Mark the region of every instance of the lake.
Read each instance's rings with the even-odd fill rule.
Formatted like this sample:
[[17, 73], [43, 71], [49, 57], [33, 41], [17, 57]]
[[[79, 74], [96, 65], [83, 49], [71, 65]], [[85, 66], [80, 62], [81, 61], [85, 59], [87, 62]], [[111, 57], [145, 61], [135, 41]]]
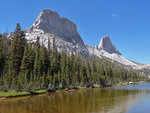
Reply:
[[150, 113], [150, 83], [144, 83], [146, 84], [131, 85], [108, 88], [90, 89], [83, 89], [76, 91], [65, 92], [53, 93], [46, 94], [35, 96], [29, 96], [14, 98], [12, 98], [0, 101], [0, 113]]

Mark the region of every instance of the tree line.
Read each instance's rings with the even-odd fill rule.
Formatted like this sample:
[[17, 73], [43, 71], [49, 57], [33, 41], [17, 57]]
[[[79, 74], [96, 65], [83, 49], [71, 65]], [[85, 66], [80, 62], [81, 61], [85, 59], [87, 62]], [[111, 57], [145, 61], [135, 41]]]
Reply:
[[84, 58], [78, 54], [74, 54], [72, 51], [69, 55], [64, 46], [64, 51], [58, 52], [55, 40], [55, 38], [53, 38], [52, 44], [49, 38], [47, 48], [43, 43], [41, 44], [38, 36], [35, 43], [28, 42], [25, 38], [25, 35], [21, 28], [19, 24], [17, 24], [15, 31], [12, 38], [8, 39], [5, 34], [0, 34], [0, 90], [6, 91], [10, 90], [21, 91], [31, 91], [39, 89], [57, 89], [61, 88], [61, 89], [81, 86], [82, 87], [93, 87], [93, 85], [104, 86], [108, 86], [116, 84], [120, 82], [126, 81], [131, 81], [135, 82], [137, 81], [144, 80], [145, 78], [133, 72], [115, 65], [113, 63], [97, 58]]

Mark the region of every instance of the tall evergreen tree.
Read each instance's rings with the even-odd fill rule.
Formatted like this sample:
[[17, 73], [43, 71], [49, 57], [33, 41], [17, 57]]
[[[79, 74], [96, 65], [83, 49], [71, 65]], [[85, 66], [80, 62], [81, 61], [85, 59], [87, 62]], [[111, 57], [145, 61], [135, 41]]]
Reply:
[[21, 28], [19, 24], [18, 23], [16, 29], [14, 33], [14, 37], [12, 38], [11, 45], [10, 49], [11, 49], [10, 59], [10, 63], [9, 67], [11, 72], [9, 73], [13, 73], [16, 77], [19, 73], [20, 71], [21, 62], [23, 57], [24, 52], [25, 40], [24, 36], [25, 36], [23, 32], [22, 30], [21, 32]]
[[55, 36], [53, 39], [53, 47], [52, 54], [53, 52], [52, 57], [51, 61], [52, 59], [51, 64], [51, 73], [53, 76], [55, 72], [56, 74], [58, 72], [59, 64], [58, 60], [59, 62], [58, 57], [58, 52], [55, 40]]
[[5, 63], [5, 59], [4, 48], [3, 50], [4, 46], [4, 43], [2, 39], [2, 36], [0, 36], [0, 77], [4, 76], [3, 75], [4, 67]]
[[39, 69], [39, 76], [42, 76], [44, 73], [47, 74], [47, 72], [49, 64], [48, 65], [49, 62], [48, 55], [46, 47], [42, 44], [42, 45], [40, 49], [39, 61], [38, 65]]
[[39, 63], [38, 65], [39, 61], [40, 49], [40, 45], [39, 38], [38, 36], [34, 47], [35, 55], [34, 68], [34, 76], [37, 76], [38, 72], [38, 67]]
[[25, 75], [29, 81], [30, 77], [30, 63], [29, 59], [30, 57], [29, 46], [26, 40], [25, 42], [25, 46], [24, 53], [21, 66], [21, 71], [22, 73], [26, 73], [26, 75]]
[[48, 38], [48, 61], [47, 62], [49, 71], [51, 67], [51, 59], [52, 55], [51, 52], [52, 54], [51, 47], [50, 38]]
[[28, 48], [29, 52], [28, 50], [29, 54], [29, 62], [30, 66], [29, 64], [30, 68], [29, 67], [30, 70], [30, 74], [31, 72], [33, 75], [34, 66], [35, 57], [35, 53], [32, 43], [29, 43], [29, 50]]

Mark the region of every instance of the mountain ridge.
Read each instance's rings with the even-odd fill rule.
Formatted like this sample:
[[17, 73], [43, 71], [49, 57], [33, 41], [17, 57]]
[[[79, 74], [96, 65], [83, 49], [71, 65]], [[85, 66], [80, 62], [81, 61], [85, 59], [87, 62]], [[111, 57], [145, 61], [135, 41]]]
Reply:
[[31, 41], [35, 41], [37, 36], [41, 38], [40, 39], [41, 43], [44, 43], [47, 47], [48, 38], [52, 39], [51, 40], [55, 37], [56, 39], [56, 43], [59, 51], [62, 51], [64, 48], [65, 47], [69, 54], [70, 53], [73, 51], [74, 54], [78, 53], [85, 57], [90, 56], [98, 56], [99, 58], [106, 57], [112, 60], [122, 64], [126, 66], [130, 66], [134, 69], [138, 69], [138, 70], [146, 68], [146, 69], [150, 69], [150, 66], [145, 64], [139, 64], [124, 58], [118, 50], [112, 43], [109, 36], [105, 35], [107, 36], [102, 37], [101, 42], [100, 40], [99, 46], [92, 47], [87, 44], [85, 44], [77, 31], [76, 25], [71, 21], [70, 20], [63, 17], [62, 19], [57, 12], [49, 10], [42, 10], [35, 22], [31, 27], [23, 31], [25, 31], [26, 38]]

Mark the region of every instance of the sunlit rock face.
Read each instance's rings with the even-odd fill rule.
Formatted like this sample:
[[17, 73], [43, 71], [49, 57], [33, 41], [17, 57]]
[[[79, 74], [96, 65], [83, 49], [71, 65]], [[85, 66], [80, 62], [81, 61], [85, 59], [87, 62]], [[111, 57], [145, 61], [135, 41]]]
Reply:
[[80, 44], [84, 44], [83, 41], [77, 31], [76, 25], [71, 21], [66, 18], [63, 17], [63, 18], [60, 17], [57, 12], [49, 10], [42, 10], [34, 24], [32, 25], [31, 29], [38, 28], [36, 29], [40, 29], [46, 32], [49, 32], [55, 34], [60, 38], [61, 38], [66, 41], [73, 43], [71, 44], [76, 44], [76, 43]]
[[102, 50], [104, 50], [111, 54], [114, 53], [119, 54], [117, 55], [121, 55], [121, 54], [117, 49], [114, 45], [113, 47], [113, 45], [109, 37], [110, 36], [104, 36], [101, 40], [99, 45], [98, 48]]
[[41, 38], [40, 39], [40, 42], [47, 46], [48, 40], [48, 38], [53, 42], [52, 40], [55, 38], [57, 47], [58, 47], [58, 50], [61, 51], [65, 49], [68, 53], [70, 53], [72, 52], [81, 54], [83, 56], [89, 56], [89, 54], [88, 50], [85, 45], [82, 39], [78, 33], [77, 30], [76, 25], [71, 21], [66, 18], [61, 18], [57, 12], [49, 10], [42, 10], [42, 11], [39, 15], [34, 24], [29, 28], [25, 30], [26, 38], [30, 41], [35, 42], [37, 37]]

